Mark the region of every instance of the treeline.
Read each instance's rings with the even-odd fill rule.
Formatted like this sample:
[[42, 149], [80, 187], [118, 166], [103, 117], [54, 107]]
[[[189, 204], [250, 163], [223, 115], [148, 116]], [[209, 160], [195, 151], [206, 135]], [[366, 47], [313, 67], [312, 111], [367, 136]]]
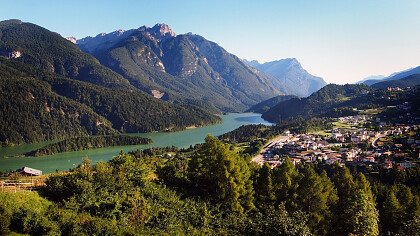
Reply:
[[[280, 122], [284, 120], [293, 119], [297, 117], [309, 118], [314, 117], [325, 117], [332, 118], [341, 116], [354, 115], [360, 113], [356, 110], [361, 110], [375, 108], [381, 108], [389, 106], [396, 106], [406, 102], [412, 103], [416, 102], [418, 107], [419, 89], [414, 87], [406, 91], [392, 92], [385, 90], [374, 90], [364, 85], [338, 85], [330, 84], [321, 89], [310, 96], [306, 98], [296, 98], [285, 101], [279, 103], [263, 114], [264, 119], [274, 122]], [[418, 112], [416, 109], [411, 110]]]
[[43, 147], [27, 153], [24, 155], [29, 156], [35, 156], [50, 155], [63, 152], [77, 151], [96, 148], [100, 148], [113, 146], [136, 145], [145, 144], [149, 144], [153, 141], [151, 139], [140, 137], [135, 136], [119, 135], [112, 135], [108, 136], [102, 136], [82, 137], [78, 137], [66, 139], [55, 143], [49, 144]]
[[284, 120], [274, 126], [258, 125], [244, 125], [234, 130], [219, 136], [219, 139], [227, 143], [235, 144], [245, 142], [252, 142], [256, 140], [261, 139], [265, 140], [270, 139], [282, 133], [287, 130], [297, 133], [305, 133], [331, 129], [333, 129], [332, 120], [328, 118], [321, 118], [315, 117], [306, 119], [302, 117], [297, 117], [294, 119], [290, 119]]
[[[0, 193], [0, 215], [3, 235], [12, 232], [34, 235], [56, 234], [63, 235], [224, 235], [419, 235], [420, 207], [419, 191], [403, 182], [388, 183], [373, 179], [362, 174], [337, 165], [305, 164], [295, 166], [288, 159], [279, 167], [272, 169], [267, 165], [261, 167], [253, 164], [216, 138], [208, 136], [203, 144], [197, 146], [193, 152], [177, 152], [176, 156], [161, 158], [157, 156], [159, 151], [137, 156], [121, 153], [108, 163], [100, 162], [93, 167], [88, 159], [69, 174], [56, 174], [49, 177], [39, 196], [35, 193], [15, 194]], [[419, 178], [417, 174], [412, 174], [412, 178]]]
[[238, 128], [234, 130], [219, 136], [219, 139], [225, 142], [232, 143], [232, 144], [237, 143], [247, 142], [251, 142], [257, 139], [264, 138], [264, 139], [268, 139], [276, 135], [276, 131], [272, 127], [264, 125], [258, 124], [260, 125], [243, 125]]

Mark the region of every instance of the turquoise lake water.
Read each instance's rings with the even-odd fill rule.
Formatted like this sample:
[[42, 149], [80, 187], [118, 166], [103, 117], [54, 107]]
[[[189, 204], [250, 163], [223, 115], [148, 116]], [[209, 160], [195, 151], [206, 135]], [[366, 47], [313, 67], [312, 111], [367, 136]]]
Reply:
[[260, 114], [252, 113], [232, 113], [221, 116], [223, 123], [175, 132], [160, 132], [148, 133], [130, 134], [149, 138], [153, 140], [153, 143], [148, 145], [120, 146], [72, 152], [61, 153], [53, 155], [38, 157], [15, 157], [17, 156], [45, 145], [47, 143], [32, 144], [15, 147], [0, 148], [0, 171], [15, 170], [21, 167], [26, 166], [41, 170], [45, 173], [66, 170], [73, 168], [80, 164], [84, 157], [88, 157], [94, 163], [101, 161], [107, 161], [111, 159], [122, 150], [126, 152], [139, 149], [144, 149], [152, 147], [158, 147], [175, 146], [181, 148], [185, 148], [203, 142], [207, 134], [211, 134], [217, 136], [233, 130], [242, 125], [253, 124], [263, 124], [270, 125], [272, 124], [262, 119]]

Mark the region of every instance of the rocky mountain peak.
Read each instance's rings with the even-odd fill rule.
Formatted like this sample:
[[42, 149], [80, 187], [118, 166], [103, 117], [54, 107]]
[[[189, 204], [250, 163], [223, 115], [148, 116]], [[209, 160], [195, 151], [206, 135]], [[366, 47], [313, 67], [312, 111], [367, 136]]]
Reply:
[[289, 67], [301, 67], [301, 65], [299, 61], [295, 58], [287, 58], [285, 59], [279, 60], [285, 62], [283, 63], [288, 63], [289, 65]]
[[66, 37], [66, 39], [74, 44], [78, 43], [77, 42], [77, 39], [75, 37], [71, 36], [70, 37]]
[[271, 76], [272, 80], [274, 84], [278, 89], [286, 94], [299, 96], [304, 97], [308, 96], [321, 88], [327, 84], [322, 78], [314, 76], [308, 73], [302, 66], [299, 61], [295, 58], [286, 58], [261, 64], [255, 61], [244, 61], [249, 65]]
[[119, 29], [114, 32], [116, 35], [121, 35], [126, 31], [122, 29]]
[[150, 29], [151, 33], [159, 37], [165, 37], [163, 38], [171, 37], [175, 37], [176, 35], [176, 34], [167, 24], [159, 23], [158, 23]]

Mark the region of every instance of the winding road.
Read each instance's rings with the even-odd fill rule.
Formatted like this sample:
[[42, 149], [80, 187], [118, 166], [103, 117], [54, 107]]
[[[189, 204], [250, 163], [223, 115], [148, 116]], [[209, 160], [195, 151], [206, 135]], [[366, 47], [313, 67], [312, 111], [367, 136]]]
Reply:
[[283, 142], [290, 138], [288, 137], [290, 136], [279, 135], [269, 141], [268, 140], [268, 144], [266, 144], [259, 154], [256, 155], [252, 160], [252, 161], [257, 163], [258, 164], [262, 164], [264, 163], [264, 159], [263, 154], [264, 153], [271, 147], [275, 144], [279, 142]]

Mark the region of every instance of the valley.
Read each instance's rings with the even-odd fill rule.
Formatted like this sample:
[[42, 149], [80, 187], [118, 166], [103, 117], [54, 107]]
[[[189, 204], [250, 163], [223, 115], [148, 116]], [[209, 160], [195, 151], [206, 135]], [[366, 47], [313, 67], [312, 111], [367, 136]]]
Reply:
[[18, 0], [2, 2], [0, 25], [0, 235], [115, 235], [119, 236], [156, 235], [332, 236], [337, 235], [368, 236], [420, 236], [420, 68], [418, 60], [418, 28], [420, 4], [403, 1], [391, 4], [387, 1], [377, 4], [356, 0], [349, 4], [340, 2], [290, 1], [241, 2], [225, 1], [80, 1], [40, 1], [31, 4]]

